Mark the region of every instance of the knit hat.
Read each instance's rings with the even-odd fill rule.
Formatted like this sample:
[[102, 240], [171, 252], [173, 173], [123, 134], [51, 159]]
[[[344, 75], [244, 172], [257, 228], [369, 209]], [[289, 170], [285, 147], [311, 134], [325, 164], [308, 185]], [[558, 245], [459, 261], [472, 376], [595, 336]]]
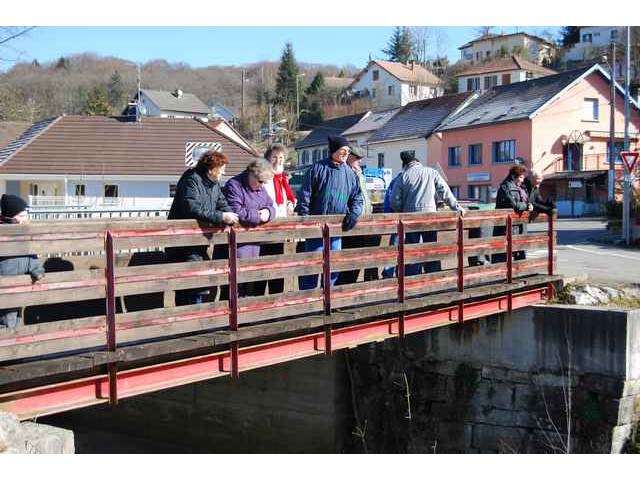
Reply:
[[360, 159], [364, 158], [365, 156], [364, 150], [357, 145], [353, 144], [355, 145], [350, 145], [351, 155], [352, 155], [357, 158]]
[[405, 165], [413, 161], [417, 160], [413, 151], [403, 151], [400, 153], [400, 157], [402, 161], [403, 165]]
[[339, 136], [328, 136], [330, 156], [331, 155], [341, 148], [347, 146], [345, 147], [349, 147], [349, 142], [345, 137]]
[[13, 217], [22, 212], [27, 210], [27, 204], [21, 197], [13, 195], [7, 194], [3, 194], [0, 200], [1, 214], [6, 217]]

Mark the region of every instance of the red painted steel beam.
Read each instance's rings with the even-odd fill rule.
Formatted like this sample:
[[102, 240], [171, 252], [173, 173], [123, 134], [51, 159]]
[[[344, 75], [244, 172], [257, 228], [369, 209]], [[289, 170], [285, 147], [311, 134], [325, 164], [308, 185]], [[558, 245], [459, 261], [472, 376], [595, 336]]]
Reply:
[[[232, 351], [224, 351], [196, 357], [129, 370], [116, 372], [117, 392], [120, 399], [218, 377], [230, 375], [232, 368]], [[12, 412], [22, 419], [32, 418], [108, 402], [109, 396], [109, 375], [100, 375], [57, 384], [8, 393], [0, 395], [0, 409]], [[312, 334], [286, 339], [238, 349], [236, 361], [239, 370], [244, 371], [320, 354], [327, 351], [324, 331]], [[392, 332], [398, 330], [398, 316], [388, 319], [333, 329], [331, 337], [332, 350], [354, 347], [362, 344], [397, 337]], [[407, 315], [404, 319], [405, 335], [458, 322], [458, 304], [442, 309]], [[503, 296], [465, 304], [464, 321], [507, 311], [507, 298]], [[512, 307], [516, 309], [537, 303], [543, 299], [545, 288], [538, 288], [513, 295]]]

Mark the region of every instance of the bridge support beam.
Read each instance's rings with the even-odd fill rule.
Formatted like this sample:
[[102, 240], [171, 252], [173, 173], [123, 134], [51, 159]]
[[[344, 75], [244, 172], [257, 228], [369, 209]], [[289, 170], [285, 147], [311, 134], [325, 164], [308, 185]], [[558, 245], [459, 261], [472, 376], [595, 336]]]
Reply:
[[[128, 370], [119, 369], [114, 375], [119, 399], [125, 398], [231, 374], [233, 364], [236, 360], [233, 347], [229, 350]], [[108, 402], [110, 389], [109, 376], [104, 374], [41, 387], [32, 388], [0, 395], [0, 409], [14, 413], [22, 420]], [[240, 372], [325, 353], [327, 349], [325, 331], [237, 349], [237, 367]], [[354, 347], [358, 345], [396, 337], [399, 329], [399, 315], [391, 318], [333, 329], [331, 334], [332, 350]], [[409, 334], [459, 322], [460, 305], [453, 305], [446, 308], [404, 315], [404, 333]], [[464, 322], [494, 314], [508, 312], [508, 295], [464, 303]], [[546, 288], [537, 288], [514, 294], [510, 305], [514, 310], [540, 302], [544, 297]]]

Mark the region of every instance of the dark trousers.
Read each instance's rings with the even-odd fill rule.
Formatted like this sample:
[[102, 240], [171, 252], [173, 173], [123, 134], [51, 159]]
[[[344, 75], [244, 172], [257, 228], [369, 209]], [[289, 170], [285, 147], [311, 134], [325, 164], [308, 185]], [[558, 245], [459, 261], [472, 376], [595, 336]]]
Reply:
[[[441, 261], [432, 261], [406, 265], [405, 269], [405, 273], [407, 276], [416, 275], [423, 273], [431, 273], [441, 271]], [[416, 244], [421, 242], [424, 243], [437, 242], [437, 231], [426, 231], [424, 232], [411, 232], [406, 234], [405, 239], [405, 244]]]
[[[345, 249], [353, 248], [376, 247], [380, 245], [381, 239], [381, 235], [370, 235], [366, 236], [351, 236], [342, 238], [342, 248]], [[341, 272], [335, 285], [340, 285], [351, 284], [357, 282], [360, 270], [353, 270]], [[371, 267], [364, 270], [364, 281], [370, 281], [379, 279], [378, 267]]]
[[[491, 255], [491, 263], [506, 263], [506, 253], [499, 253]], [[506, 235], [506, 226], [497, 226], [493, 228], [493, 236], [502, 236]], [[524, 232], [524, 225], [521, 224], [517, 225], [512, 225], [512, 236], [523, 234]], [[513, 260], [522, 260], [526, 259], [526, 252], [521, 250], [519, 251], [513, 251]]]
[[[284, 277], [279, 279], [275, 279], [255, 282], [255, 291], [260, 295], [264, 295], [267, 285], [269, 294], [273, 294], [282, 293], [284, 290]], [[280, 255], [284, 253], [284, 243], [266, 243], [261, 245], [260, 252], [260, 256], [275, 255]]]

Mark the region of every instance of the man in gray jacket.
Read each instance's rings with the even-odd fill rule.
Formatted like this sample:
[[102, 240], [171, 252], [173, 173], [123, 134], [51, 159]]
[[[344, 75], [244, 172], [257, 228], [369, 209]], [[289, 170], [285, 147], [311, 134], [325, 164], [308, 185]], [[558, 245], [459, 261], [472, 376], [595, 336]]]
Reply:
[[[403, 171], [394, 185], [391, 195], [391, 206], [394, 212], [433, 212], [437, 211], [436, 194], [438, 194], [452, 210], [459, 211], [463, 216], [465, 211], [459, 204], [445, 181], [437, 170], [429, 167], [423, 166], [412, 151], [403, 151], [400, 155], [403, 166]], [[414, 275], [435, 272], [441, 270], [440, 260], [421, 264], [414, 264], [406, 266], [406, 275]], [[437, 241], [437, 231], [425, 231], [423, 232], [411, 232], [406, 234], [406, 244], [422, 243]]]

